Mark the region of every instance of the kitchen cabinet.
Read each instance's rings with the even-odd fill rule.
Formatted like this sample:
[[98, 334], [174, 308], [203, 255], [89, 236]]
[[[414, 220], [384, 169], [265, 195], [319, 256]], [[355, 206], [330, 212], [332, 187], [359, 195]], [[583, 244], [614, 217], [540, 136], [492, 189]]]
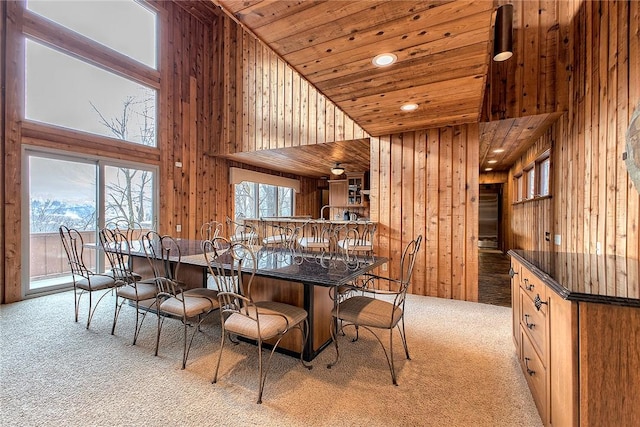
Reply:
[[[512, 263], [510, 272], [512, 284], [513, 334], [517, 357], [543, 422], [546, 426], [572, 426], [637, 425], [640, 420], [640, 407], [638, 399], [640, 395], [640, 298], [613, 295], [612, 288], [586, 286], [583, 271], [587, 269], [586, 261], [590, 262], [589, 269], [598, 268], [604, 271], [612, 265], [617, 268], [622, 264], [611, 263], [609, 258], [592, 255], [556, 254], [551, 257], [555, 268], [550, 274], [541, 270], [518, 251], [509, 251]], [[633, 272], [638, 271], [639, 261], [627, 259], [625, 265]], [[577, 259], [583, 262], [584, 270], [568, 268], [578, 264]], [[538, 254], [531, 259], [540, 259]]]

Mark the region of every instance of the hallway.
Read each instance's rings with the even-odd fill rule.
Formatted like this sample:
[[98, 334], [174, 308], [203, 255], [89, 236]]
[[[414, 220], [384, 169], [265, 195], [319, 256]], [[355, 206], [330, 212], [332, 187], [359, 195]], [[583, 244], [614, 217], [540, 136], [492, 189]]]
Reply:
[[488, 304], [511, 307], [511, 295], [509, 271], [510, 265], [510, 257], [498, 250], [492, 249], [479, 249], [478, 254], [478, 302]]

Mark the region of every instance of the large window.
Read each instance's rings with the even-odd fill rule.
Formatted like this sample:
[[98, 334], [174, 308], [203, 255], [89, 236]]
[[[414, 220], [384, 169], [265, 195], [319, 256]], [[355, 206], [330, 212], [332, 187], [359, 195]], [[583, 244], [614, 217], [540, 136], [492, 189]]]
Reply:
[[156, 146], [156, 91], [152, 89], [45, 46], [27, 38], [26, 53], [26, 74], [25, 79], [26, 107], [25, 116], [29, 119], [104, 136], [112, 137], [148, 146]]
[[156, 21], [156, 14], [138, 2], [132, 1], [112, 1], [28, 0], [27, 9], [118, 52], [123, 54], [152, 68], [157, 68]]
[[[149, 146], [156, 147], [157, 107], [157, 92], [160, 85], [153, 82], [157, 79], [157, 14], [133, 0], [80, 2], [74, 1], [52, 1], [30, 0], [27, 4], [27, 16], [31, 12], [33, 22], [25, 26], [25, 118], [39, 122]], [[46, 28], [44, 36], [38, 22]], [[44, 19], [52, 21], [45, 25]]]
[[95, 250], [97, 231], [107, 223], [117, 219], [140, 224], [143, 229], [155, 229], [155, 169], [123, 164], [114, 164], [110, 161], [77, 158], [27, 150], [25, 158], [28, 180], [28, 193], [25, 197], [29, 204], [28, 210], [29, 238], [27, 247], [29, 252], [29, 272], [27, 293], [38, 292], [54, 288], [68, 286], [71, 281], [69, 269], [58, 232], [60, 225], [65, 225], [81, 232], [87, 246], [84, 258], [89, 267], [97, 271], [104, 270], [104, 260], [99, 258], [100, 253]]
[[244, 181], [235, 185], [235, 218], [251, 218], [281, 216], [291, 216], [294, 214], [293, 209], [293, 188], [281, 187], [260, 183]]

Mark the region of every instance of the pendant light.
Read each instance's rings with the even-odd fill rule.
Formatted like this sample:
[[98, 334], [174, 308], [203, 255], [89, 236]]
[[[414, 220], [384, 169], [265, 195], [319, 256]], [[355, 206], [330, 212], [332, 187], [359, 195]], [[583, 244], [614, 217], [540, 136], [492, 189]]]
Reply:
[[335, 175], [342, 175], [345, 171], [345, 170], [341, 165], [340, 167], [340, 163], [336, 163], [336, 165], [332, 168], [331, 169], [331, 173]]
[[513, 39], [512, 35], [513, 25], [513, 4], [506, 4], [501, 6], [497, 10], [494, 34], [494, 41], [493, 60], [497, 62], [504, 61], [510, 58], [513, 54]]

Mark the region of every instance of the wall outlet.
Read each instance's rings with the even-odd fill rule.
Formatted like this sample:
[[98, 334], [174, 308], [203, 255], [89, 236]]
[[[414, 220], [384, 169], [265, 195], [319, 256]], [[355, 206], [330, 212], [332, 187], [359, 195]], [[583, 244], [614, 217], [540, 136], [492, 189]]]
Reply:
[[176, 226], [176, 232], [181, 232], [181, 225], [179, 224], [177, 225]]
[[387, 263], [383, 263], [385, 264], [382, 264], [382, 271], [387, 271], [388, 268]]
[[560, 246], [561, 244], [561, 235], [556, 235], [558, 234], [554, 235], [554, 243], [556, 246]]
[[596, 242], [596, 255], [601, 255], [602, 253], [601, 247], [601, 243], [600, 242]]

